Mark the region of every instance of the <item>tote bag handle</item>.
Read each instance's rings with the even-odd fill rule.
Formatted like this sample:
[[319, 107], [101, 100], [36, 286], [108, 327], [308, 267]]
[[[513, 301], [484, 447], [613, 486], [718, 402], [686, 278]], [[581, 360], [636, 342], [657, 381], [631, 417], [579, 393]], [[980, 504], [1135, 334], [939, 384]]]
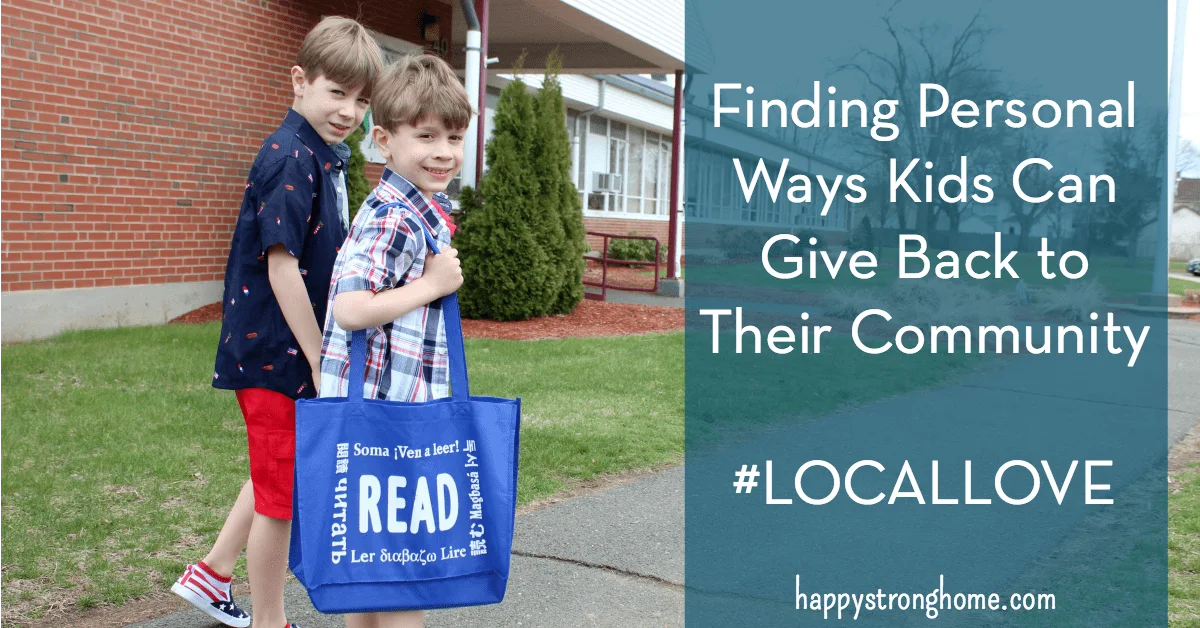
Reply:
[[[443, 314], [448, 351], [451, 391], [452, 397], [458, 400], [466, 400], [470, 397], [459, 305], [456, 292], [437, 300]], [[363, 388], [365, 376], [366, 330], [358, 330], [351, 333], [349, 384], [349, 400], [360, 403], [363, 399]], [[435, 254], [440, 254], [440, 249], [422, 215], [420, 221], [428, 250]], [[379, 207], [376, 212], [395, 206], [400, 206], [400, 202]]]

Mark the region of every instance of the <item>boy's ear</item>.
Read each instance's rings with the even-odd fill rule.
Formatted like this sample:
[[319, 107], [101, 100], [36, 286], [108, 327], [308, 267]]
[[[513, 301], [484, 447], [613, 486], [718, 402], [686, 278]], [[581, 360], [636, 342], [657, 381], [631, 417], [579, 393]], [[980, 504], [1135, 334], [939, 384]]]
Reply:
[[305, 77], [304, 69], [300, 66], [296, 65], [291, 68], [290, 73], [292, 81], [294, 93], [295, 97], [303, 97], [305, 88], [308, 84], [308, 82]]
[[374, 143], [380, 154], [386, 161], [390, 156], [390, 152], [387, 145], [389, 134], [383, 127], [376, 125], [371, 128], [371, 136]]

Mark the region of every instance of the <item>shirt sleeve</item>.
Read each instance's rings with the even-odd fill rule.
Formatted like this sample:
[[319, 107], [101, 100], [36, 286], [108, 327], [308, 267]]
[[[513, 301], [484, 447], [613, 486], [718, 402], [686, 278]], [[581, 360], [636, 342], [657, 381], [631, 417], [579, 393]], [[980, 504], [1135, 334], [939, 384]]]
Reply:
[[333, 291], [337, 293], [361, 290], [370, 290], [374, 293], [397, 286], [411, 267], [415, 258], [419, 254], [418, 245], [410, 225], [397, 212], [389, 211], [372, 216], [343, 247], [344, 262], [333, 279]]
[[315, 189], [312, 172], [300, 160], [289, 155], [280, 159], [265, 170], [261, 178], [262, 190], [259, 197], [258, 220], [261, 239], [261, 248], [264, 252], [275, 244], [283, 244], [291, 255], [298, 258], [303, 252], [312, 212]]

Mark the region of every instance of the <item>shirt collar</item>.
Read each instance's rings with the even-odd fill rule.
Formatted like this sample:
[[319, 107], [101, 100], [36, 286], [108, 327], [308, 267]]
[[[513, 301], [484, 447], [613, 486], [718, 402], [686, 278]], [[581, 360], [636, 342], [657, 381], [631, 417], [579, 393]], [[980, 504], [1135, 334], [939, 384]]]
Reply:
[[[334, 162], [334, 169], [339, 170], [346, 170], [348, 166], [351, 155], [351, 148], [347, 143], [343, 142], [335, 145], [330, 146], [338, 158], [338, 162]], [[338, 165], [339, 161], [341, 165]]]
[[321, 164], [329, 164], [327, 171], [332, 169], [339, 161], [343, 161], [338, 155], [333, 148], [328, 145], [306, 119], [293, 109], [289, 108], [287, 115], [283, 123], [282, 127], [294, 132], [304, 145], [314, 152]]
[[[439, 233], [445, 221], [442, 220], [442, 209], [429, 202], [421, 192], [409, 181], [385, 165], [381, 179], [381, 184], [391, 188], [407, 201], [411, 206], [417, 210], [426, 221], [435, 235]], [[441, 193], [437, 193], [433, 195], [436, 204], [448, 209], [451, 205], [448, 197]]]

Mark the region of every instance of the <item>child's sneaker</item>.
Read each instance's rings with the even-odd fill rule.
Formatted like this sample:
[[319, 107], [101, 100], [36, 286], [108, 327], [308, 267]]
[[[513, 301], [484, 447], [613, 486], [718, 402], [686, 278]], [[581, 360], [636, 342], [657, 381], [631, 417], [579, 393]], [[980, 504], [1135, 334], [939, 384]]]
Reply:
[[171, 587], [171, 591], [189, 602], [196, 607], [224, 624], [238, 628], [246, 628], [251, 622], [251, 617], [233, 602], [230, 591], [231, 579], [221, 577], [201, 561], [193, 565], [188, 565], [184, 573]]

